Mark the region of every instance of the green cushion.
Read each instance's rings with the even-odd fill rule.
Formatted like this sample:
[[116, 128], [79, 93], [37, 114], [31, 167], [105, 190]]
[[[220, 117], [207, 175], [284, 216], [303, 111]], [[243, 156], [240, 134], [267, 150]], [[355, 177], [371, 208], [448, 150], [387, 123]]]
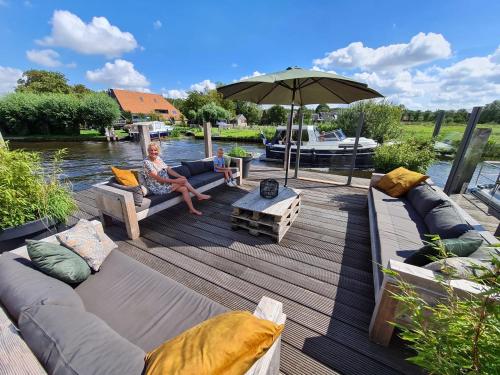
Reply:
[[[457, 257], [467, 257], [478, 249], [481, 245], [483, 241], [480, 239], [446, 239], [442, 241], [443, 245], [447, 252]], [[439, 252], [431, 243], [424, 246], [405, 259], [405, 263], [417, 266], [424, 266], [436, 259], [432, 259], [440, 256]]]
[[27, 240], [27, 248], [29, 256], [32, 262], [39, 270], [48, 275], [55, 278], [70, 284], [79, 283], [87, 279], [91, 272], [90, 268], [84, 259], [69, 249], [58, 244], [49, 243], [43, 241]]

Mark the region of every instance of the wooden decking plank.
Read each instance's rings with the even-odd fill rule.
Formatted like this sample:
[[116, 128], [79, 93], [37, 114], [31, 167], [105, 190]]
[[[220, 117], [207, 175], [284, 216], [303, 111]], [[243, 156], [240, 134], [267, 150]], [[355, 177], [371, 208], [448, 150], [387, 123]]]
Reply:
[[[223, 230], [202, 222], [197, 217], [194, 221], [186, 222], [186, 226], [183, 227], [184, 232], [203, 238], [211, 237], [216, 243], [253, 256], [284, 268], [333, 285], [338, 285], [340, 272], [343, 272], [344, 280], [339, 281], [342, 286], [348, 286], [355, 291], [370, 298], [373, 296], [372, 288], [372, 276], [369, 274], [362, 274], [354, 268], [352, 268], [333, 262], [329, 264], [326, 260], [319, 259], [326, 268], [317, 266], [314, 258], [307, 254], [302, 254], [294, 250], [272, 243], [268, 243], [265, 245], [259, 245], [246, 240], [242, 241], [236, 235], [240, 233], [227, 229]], [[180, 225], [185, 219], [176, 215], [173, 221], [169, 221], [170, 225]], [[161, 221], [164, 226], [166, 220], [171, 220], [170, 215], [164, 215], [160, 214], [162, 217]], [[192, 231], [193, 227], [200, 229], [196, 231]], [[249, 234], [242, 232], [247, 236]], [[254, 238], [253, 235], [250, 240]]]
[[[338, 287], [321, 282], [267, 262], [243, 252], [241, 253], [230, 248], [219, 246], [207, 240], [204, 236], [196, 237], [181, 231], [174, 230], [170, 228], [158, 228], [158, 224], [147, 223], [147, 228], [144, 232], [143, 236], [170, 248], [169, 244], [176, 243], [173, 238], [182, 238], [182, 243], [202, 249], [211, 253], [216, 258], [222, 257], [227, 264], [238, 263], [241, 267], [236, 270], [235, 276], [242, 274], [244, 279], [259, 285], [263, 285], [267, 282], [271, 290], [279, 288], [286, 294], [290, 293], [289, 298], [303, 304], [308, 303], [303, 299], [307, 296], [315, 300], [311, 302], [311, 306], [322, 307], [321, 311], [326, 314], [332, 313], [333, 305], [331, 299], [338, 297], [336, 302], [349, 306], [366, 314], [362, 321], [369, 321], [374, 305], [373, 299], [364, 297], [345, 288], [338, 292]], [[356, 312], [345, 309], [350, 314]], [[217, 259], [213, 261], [219, 264], [220, 260]], [[305, 296], [300, 296], [300, 292], [304, 292]], [[225, 264], [219, 266], [224, 269]], [[256, 280], [258, 276], [262, 280]], [[252, 272], [257, 269], [257, 273]]]

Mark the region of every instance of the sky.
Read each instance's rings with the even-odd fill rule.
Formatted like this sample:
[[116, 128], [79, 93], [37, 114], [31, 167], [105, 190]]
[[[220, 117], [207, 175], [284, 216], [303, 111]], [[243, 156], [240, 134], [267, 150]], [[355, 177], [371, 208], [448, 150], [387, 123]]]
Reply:
[[330, 71], [362, 81], [380, 92], [390, 101], [414, 109], [446, 109], [471, 108], [500, 98], [500, 0], [382, 1], [251, 0], [171, 1], [114, 1], [0, 0], [0, 95], [12, 91], [23, 71], [30, 69], [45, 69], [63, 72], [72, 84], [81, 83], [95, 90], [119, 88], [163, 94], [167, 97], [183, 98], [189, 90], [213, 89], [218, 82], [230, 83], [246, 77], [279, 71], [291, 66]]

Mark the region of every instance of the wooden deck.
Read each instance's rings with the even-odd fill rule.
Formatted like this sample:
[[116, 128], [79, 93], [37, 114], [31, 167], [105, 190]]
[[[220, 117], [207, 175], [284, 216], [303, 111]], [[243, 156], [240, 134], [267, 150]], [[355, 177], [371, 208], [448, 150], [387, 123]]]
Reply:
[[[281, 359], [281, 372], [285, 374], [411, 374], [420, 372], [403, 359], [410, 355], [396, 337], [387, 349], [368, 341], [368, 327], [374, 304], [366, 189], [333, 185], [316, 182], [325, 175], [309, 172], [300, 173], [309, 180], [290, 180], [289, 185], [303, 190], [302, 209], [298, 217], [279, 245], [267, 236], [254, 237], [244, 230], [232, 231], [230, 221], [231, 203], [242, 197], [247, 191], [257, 186], [260, 179], [272, 177], [283, 183], [283, 170], [257, 166], [252, 169], [250, 178], [239, 188], [220, 187], [210, 191], [214, 199], [196, 205], [205, 213], [200, 218], [188, 214], [185, 206], [181, 204], [140, 222], [141, 237], [134, 241], [128, 241], [123, 225], [116, 224], [105, 230], [118, 244], [121, 251], [165, 275], [231, 309], [253, 310], [263, 294], [282, 302], [288, 318], [284, 332]], [[75, 222], [78, 217], [97, 218], [92, 190], [74, 193], [81, 210], [71, 219]], [[360, 185], [368, 185], [366, 180], [353, 181]]]

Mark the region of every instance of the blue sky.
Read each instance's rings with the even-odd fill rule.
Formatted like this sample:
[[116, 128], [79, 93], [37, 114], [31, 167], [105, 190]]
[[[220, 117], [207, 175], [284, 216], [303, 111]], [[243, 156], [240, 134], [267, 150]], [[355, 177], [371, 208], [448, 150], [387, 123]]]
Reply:
[[404, 104], [411, 108], [468, 108], [500, 98], [500, 1], [294, 1], [82, 1], [0, 0], [0, 93], [10, 92], [21, 71], [33, 68], [62, 71], [74, 83], [82, 83], [94, 89], [117, 87], [161, 93], [167, 96], [183, 97], [187, 90], [213, 88], [216, 81], [228, 83], [246, 76], [277, 71], [293, 65], [336, 72], [362, 80], [386, 95], [390, 101]]

